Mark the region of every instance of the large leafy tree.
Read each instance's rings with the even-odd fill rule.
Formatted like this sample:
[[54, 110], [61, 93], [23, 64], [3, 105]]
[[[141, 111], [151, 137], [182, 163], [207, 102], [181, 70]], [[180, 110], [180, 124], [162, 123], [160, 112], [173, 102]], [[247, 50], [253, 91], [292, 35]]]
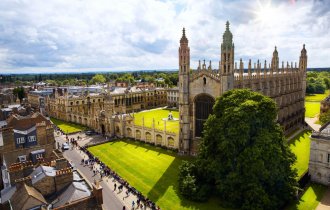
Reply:
[[15, 96], [16, 97], [20, 100], [21, 103], [26, 94], [24, 88], [20, 86], [21, 87], [17, 87], [13, 89], [13, 93]]
[[106, 79], [102, 74], [97, 74], [91, 79], [93, 80], [91, 80], [93, 84], [105, 83]]
[[203, 137], [195, 166], [197, 166], [197, 173], [195, 168], [191, 167], [191, 174], [186, 167], [185, 173], [195, 177], [197, 185], [195, 192], [205, 189], [205, 185], [212, 186], [217, 196], [226, 201], [234, 207], [246, 209], [277, 209], [289, 200], [295, 195], [297, 184], [296, 180], [297, 172], [292, 169], [292, 165], [295, 161], [296, 157], [290, 150], [284, 137], [280, 125], [276, 123], [277, 108], [275, 102], [270, 98], [249, 90], [244, 89], [227, 91], [224, 95], [217, 99], [213, 109], [213, 114], [209, 116], [204, 128]]

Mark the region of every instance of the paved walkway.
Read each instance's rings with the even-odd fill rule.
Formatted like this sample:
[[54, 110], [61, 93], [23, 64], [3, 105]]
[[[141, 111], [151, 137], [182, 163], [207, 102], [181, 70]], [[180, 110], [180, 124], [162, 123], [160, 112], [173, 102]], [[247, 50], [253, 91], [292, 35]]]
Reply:
[[317, 210], [330, 210], [330, 187], [328, 187], [328, 188], [316, 209]]
[[318, 117], [310, 118], [305, 117], [305, 120], [307, 124], [313, 128], [313, 130], [318, 131], [319, 131], [319, 130], [321, 126], [321, 125], [315, 123], [318, 119]]
[[[124, 186], [122, 191], [117, 190], [119, 185], [121, 184], [112, 178], [105, 177], [104, 176], [102, 180], [99, 173], [94, 176], [92, 168], [86, 165], [86, 166], [81, 164], [81, 161], [84, 157], [86, 160], [87, 155], [83, 152], [78, 149], [72, 149], [72, 148], [64, 152], [64, 157], [71, 161], [77, 169], [81, 172], [85, 179], [91, 183], [96, 180], [100, 181], [100, 184], [103, 188], [103, 195], [104, 209], [113, 210], [122, 210], [124, 205], [126, 208], [126, 210], [132, 209], [132, 204], [133, 200], [135, 204], [134, 209], [144, 209], [148, 210], [151, 208], [137, 208], [137, 197], [130, 193], [127, 197], [126, 191], [128, 190]], [[78, 145], [82, 146], [90, 142], [94, 142], [97, 138], [98, 141], [104, 140], [104, 138], [100, 136], [86, 136], [83, 134], [77, 134], [73, 135], [70, 135], [69, 138], [75, 138], [79, 135], [83, 139], [78, 141]], [[65, 142], [65, 135], [56, 136], [56, 140], [61, 144]], [[117, 188], [114, 192], [114, 185], [116, 182]], [[99, 164], [95, 164], [94, 167], [99, 168]]]

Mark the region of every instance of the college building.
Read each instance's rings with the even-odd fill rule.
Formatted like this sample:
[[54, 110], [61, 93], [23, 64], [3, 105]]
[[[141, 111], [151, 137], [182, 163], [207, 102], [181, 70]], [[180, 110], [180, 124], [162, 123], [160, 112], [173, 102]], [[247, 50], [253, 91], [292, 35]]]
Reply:
[[319, 131], [317, 132], [313, 132], [311, 136], [310, 161], [309, 159], [309, 173], [313, 182], [315, 182], [328, 186], [330, 186], [330, 122], [328, 122], [328, 123], [321, 127]]

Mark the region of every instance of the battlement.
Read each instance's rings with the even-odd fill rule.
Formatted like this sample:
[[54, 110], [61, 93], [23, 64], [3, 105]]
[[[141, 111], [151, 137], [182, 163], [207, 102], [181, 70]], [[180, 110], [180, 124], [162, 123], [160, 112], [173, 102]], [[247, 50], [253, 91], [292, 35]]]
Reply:
[[32, 161], [25, 161], [27, 162], [15, 163], [11, 164], [9, 167], [9, 172], [12, 172], [22, 170], [25, 168], [29, 167], [33, 167], [33, 165]]
[[73, 172], [71, 168], [69, 167], [62, 169], [56, 171], [56, 176], [59, 176], [69, 174]]

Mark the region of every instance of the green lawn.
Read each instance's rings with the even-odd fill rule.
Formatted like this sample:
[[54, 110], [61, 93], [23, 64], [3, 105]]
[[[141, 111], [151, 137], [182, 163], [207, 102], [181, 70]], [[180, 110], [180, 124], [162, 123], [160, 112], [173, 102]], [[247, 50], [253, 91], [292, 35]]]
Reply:
[[200, 210], [219, 210], [221, 209], [219, 201], [214, 198], [210, 199], [207, 203], [198, 203], [189, 201], [181, 197], [178, 192], [178, 185], [177, 181], [178, 177], [178, 168], [184, 158], [178, 156], [174, 153], [152, 146], [147, 145], [140, 142], [124, 141], [117, 141], [115, 142], [111, 142], [89, 148], [89, 151], [96, 156], [107, 165], [118, 173], [122, 177], [138, 190], [153, 201], [163, 209], [170, 210], [185, 210], [189, 209]]
[[289, 145], [292, 152], [297, 155], [297, 160], [294, 166], [294, 168], [296, 168], [298, 172], [298, 177], [302, 176], [307, 170], [308, 168], [309, 159], [310, 155], [310, 142], [311, 142], [309, 137], [311, 134], [311, 132], [309, 131], [305, 131], [301, 133], [297, 135], [297, 136], [290, 140]]
[[319, 102], [321, 101], [329, 95], [330, 91], [330, 90], [326, 90], [324, 94], [313, 94], [307, 95], [306, 93], [305, 101], [312, 101]]
[[[172, 112], [173, 117], [178, 119], [179, 117], [179, 113], [180, 112], [171, 110], [165, 109], [154, 109], [152, 110], [144, 111], [137, 113], [134, 114], [134, 124], [142, 126], [143, 122], [143, 117], [144, 119], [144, 126], [152, 128], [153, 120], [154, 119], [155, 124], [155, 128], [160, 130], [164, 130], [164, 120], [162, 119], [168, 119], [167, 118], [170, 112]], [[179, 122], [178, 120], [170, 121], [166, 120], [166, 130], [172, 132], [178, 133], [179, 131]]]
[[84, 126], [72, 123], [57, 119], [54, 118], [50, 118], [52, 122], [60, 128], [64, 133], [68, 134], [78, 132], [84, 130], [86, 130], [86, 126], [85, 128]]
[[307, 189], [301, 198], [297, 201], [291, 203], [285, 210], [313, 210], [317, 207], [325, 192], [327, 187], [326, 187], [322, 185], [312, 183]]
[[314, 102], [306, 101], [305, 104], [306, 111], [305, 114], [306, 117], [312, 118], [319, 114], [320, 110], [320, 102]]
[[320, 101], [321, 101], [329, 95], [330, 91], [330, 90], [326, 90], [324, 94], [318, 94], [306, 95], [305, 100], [305, 105], [306, 111], [305, 113], [306, 117], [312, 118], [319, 114], [320, 110]]

